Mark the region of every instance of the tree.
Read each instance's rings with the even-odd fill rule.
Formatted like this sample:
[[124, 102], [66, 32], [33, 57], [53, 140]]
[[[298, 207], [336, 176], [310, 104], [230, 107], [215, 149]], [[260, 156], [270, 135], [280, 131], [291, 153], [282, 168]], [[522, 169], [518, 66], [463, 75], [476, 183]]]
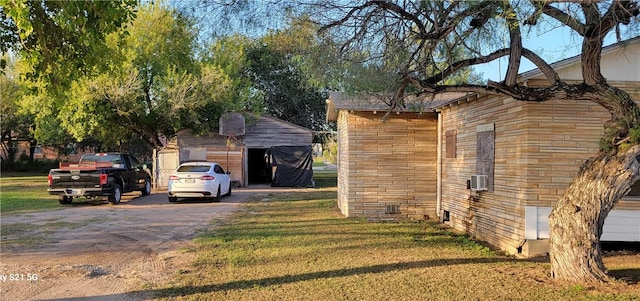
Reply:
[[325, 130], [325, 96], [318, 87], [312, 85], [308, 76], [300, 69], [304, 59], [300, 52], [308, 49], [313, 42], [306, 38], [298, 39], [290, 32], [273, 32], [257, 42], [247, 53], [248, 66], [246, 70], [254, 88], [262, 95], [265, 112], [289, 122], [315, 130]]
[[[12, 131], [16, 130], [22, 122], [21, 121], [22, 119], [19, 112], [19, 108], [17, 103], [19, 87], [17, 81], [9, 74], [5, 73], [0, 73], [0, 143], [2, 143], [2, 148], [0, 154], [0, 158], [3, 160], [13, 161], [17, 147], [13, 145], [12, 135]], [[3, 58], [6, 63], [7, 59]]]
[[257, 113], [263, 113], [263, 104], [261, 96], [253, 87], [251, 80], [246, 76], [245, 72], [249, 64], [247, 54], [254, 41], [246, 36], [238, 35], [233, 35], [218, 39], [208, 47], [204, 52], [203, 64], [217, 68], [228, 77], [230, 85], [230, 89], [224, 98], [219, 97], [218, 101], [227, 103], [224, 112], [238, 112], [247, 111]]
[[[114, 32], [106, 37], [105, 67], [102, 71], [76, 80], [66, 93], [66, 101], [59, 106], [58, 118], [65, 129], [80, 141], [91, 137], [100, 141], [107, 148], [114, 148], [132, 139], [139, 139], [150, 146], [161, 146], [160, 135], [172, 135], [181, 122], [177, 117], [183, 109], [182, 105], [198, 84], [199, 66], [195, 59], [195, 31], [188, 20], [162, 5], [148, 4], [139, 8], [136, 18], [129, 23], [126, 29], [128, 33]], [[175, 102], [180, 105], [172, 106]]]
[[103, 68], [103, 57], [107, 49], [105, 37], [120, 28], [135, 16], [134, 10], [137, 2], [133, 0], [115, 1], [14, 1], [0, 0], [0, 51], [4, 55], [0, 59], [0, 72], [6, 74], [9, 63], [4, 54], [12, 54], [17, 58], [16, 67], [17, 72], [13, 79], [20, 88], [14, 99], [18, 106], [17, 110], [26, 117], [24, 127], [29, 129], [28, 134], [44, 143], [68, 141], [69, 136], [63, 131], [57, 118], [59, 105], [65, 101], [64, 95], [74, 80], [92, 74]]
[[[324, 108], [326, 96], [322, 94], [326, 87], [324, 76], [319, 76], [326, 65], [314, 61], [329, 53], [316, 38], [317, 25], [311, 23], [307, 16], [298, 16], [300, 7], [299, 2], [277, 0], [259, 1], [228, 1], [210, 0], [197, 3], [188, 2], [177, 4], [181, 11], [195, 17], [205, 34], [201, 39], [216, 38], [215, 46], [209, 49], [213, 54], [209, 60], [213, 62], [228, 62], [228, 57], [218, 55], [220, 50], [230, 49], [230, 46], [237, 48], [242, 55], [235, 55], [237, 63], [230, 66], [242, 66], [241, 80], [237, 77], [232, 77], [237, 84], [249, 89], [243, 90], [245, 109], [260, 113], [267, 113], [290, 122], [316, 130], [327, 130]], [[238, 33], [244, 33], [244, 43], [240, 47], [232, 46], [233, 40], [237, 41], [241, 37]], [[228, 37], [219, 38], [219, 33], [231, 32], [236, 34]], [[319, 71], [315, 68], [319, 66], [323, 66]]]
[[[640, 12], [637, 1], [445, 1], [411, 1], [393, 2], [371, 0], [346, 5], [331, 3], [324, 20], [317, 14], [318, 21], [325, 24], [323, 30], [344, 38], [343, 49], [360, 52], [367, 48], [370, 58], [383, 60], [397, 51], [410, 52], [400, 67], [400, 79], [395, 99], [396, 104], [412, 88], [423, 94], [435, 94], [450, 91], [458, 91], [505, 95], [521, 101], [544, 101], [550, 99], [573, 99], [593, 101], [609, 111], [612, 119], [604, 125], [603, 148], [586, 162], [555, 205], [549, 219], [551, 230], [550, 248], [551, 274], [555, 279], [579, 282], [601, 282], [610, 280], [603, 263], [599, 242], [605, 218], [611, 209], [640, 177], [640, 134], [640, 110], [629, 94], [609, 84], [600, 72], [601, 51], [606, 36], [615, 32], [620, 37], [624, 30], [637, 23]], [[543, 58], [531, 50], [523, 47], [522, 38], [526, 29], [549, 25], [568, 27], [582, 39], [581, 58], [583, 82], [578, 84], [565, 83]], [[446, 79], [463, 68], [491, 61], [503, 57], [508, 57], [507, 71], [502, 81], [483, 84], [447, 84]], [[527, 87], [516, 80], [522, 59], [527, 59], [543, 72], [551, 85], [539, 88]], [[494, 39], [503, 31], [508, 38], [507, 48]], [[450, 53], [464, 48], [467, 56], [457, 60]]]
[[133, 0], [113, 1], [32, 1], [20, 0], [16, 1], [0, 0], [0, 51], [5, 53], [11, 50], [17, 52], [32, 67], [26, 75], [33, 78], [44, 77], [48, 84], [48, 88], [53, 89], [63, 86], [60, 90], [64, 90], [69, 79], [73, 79], [88, 73], [96, 66], [101, 64], [105, 48], [105, 38], [108, 34], [117, 30], [135, 16], [134, 11], [137, 1]]
[[113, 32], [106, 37], [102, 68], [72, 81], [69, 88], [61, 94], [64, 100], [58, 103], [45, 120], [52, 120], [52, 115], [62, 128], [78, 141], [95, 140], [103, 150], [114, 150], [131, 147], [133, 141], [148, 148], [163, 146], [162, 137], [171, 137], [179, 129], [189, 128], [199, 132], [205, 132], [217, 125], [218, 117], [231, 106], [232, 81], [224, 70], [215, 65], [201, 62], [197, 59], [196, 31], [191, 20], [167, 6], [160, 4], [147, 4], [139, 8], [136, 19], [127, 24], [126, 32]]

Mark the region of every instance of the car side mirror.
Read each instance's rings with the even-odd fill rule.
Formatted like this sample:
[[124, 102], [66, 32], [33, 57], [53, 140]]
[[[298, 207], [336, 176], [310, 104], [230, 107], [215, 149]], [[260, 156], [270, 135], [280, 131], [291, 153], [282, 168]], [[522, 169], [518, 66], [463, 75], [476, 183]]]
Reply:
[[229, 175], [232, 173], [230, 171], [226, 171], [226, 174]]

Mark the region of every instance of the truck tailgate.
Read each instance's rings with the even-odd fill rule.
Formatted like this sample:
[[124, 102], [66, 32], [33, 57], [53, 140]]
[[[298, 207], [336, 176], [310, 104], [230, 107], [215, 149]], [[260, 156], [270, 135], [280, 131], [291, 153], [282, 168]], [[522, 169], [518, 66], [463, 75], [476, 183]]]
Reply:
[[59, 170], [51, 173], [51, 188], [96, 188], [100, 187], [100, 180], [102, 173], [98, 170]]

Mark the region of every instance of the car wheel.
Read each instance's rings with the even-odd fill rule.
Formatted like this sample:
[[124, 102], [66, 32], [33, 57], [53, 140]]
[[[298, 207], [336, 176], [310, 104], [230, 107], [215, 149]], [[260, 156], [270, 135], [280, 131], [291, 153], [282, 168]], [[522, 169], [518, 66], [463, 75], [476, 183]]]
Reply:
[[72, 202], [73, 197], [71, 196], [64, 196], [60, 198], [59, 201], [60, 204], [71, 204]]
[[116, 184], [115, 184], [113, 189], [113, 193], [108, 198], [108, 200], [110, 203], [115, 205], [120, 204], [121, 196], [121, 190], [120, 185]]
[[177, 197], [168, 197], [169, 202], [173, 202], [171, 203], [177, 202]]
[[220, 202], [221, 200], [221, 190], [220, 186], [218, 186], [217, 193], [214, 199], [215, 202]]
[[151, 182], [149, 178], [145, 178], [145, 185], [143, 189], [141, 190], [142, 196], [146, 196], [150, 194], [151, 192]]
[[229, 185], [228, 193], [224, 195], [227, 196], [231, 196], [232, 194], [232, 185]]

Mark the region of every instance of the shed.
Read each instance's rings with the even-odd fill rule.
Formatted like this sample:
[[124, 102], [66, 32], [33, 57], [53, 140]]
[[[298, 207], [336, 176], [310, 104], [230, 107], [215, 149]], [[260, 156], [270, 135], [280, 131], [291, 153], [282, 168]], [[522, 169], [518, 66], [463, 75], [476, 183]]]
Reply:
[[[297, 186], [312, 186], [312, 143], [314, 134], [312, 130], [296, 125], [274, 117], [263, 115], [259, 116], [251, 115], [247, 117], [245, 135], [233, 136], [221, 135], [217, 132], [196, 136], [189, 130], [180, 130], [167, 146], [158, 153], [162, 155], [159, 159], [158, 166], [167, 166], [174, 168], [179, 163], [190, 161], [202, 160], [220, 163], [226, 171], [230, 171], [232, 180], [237, 185], [242, 187], [253, 184], [270, 184], [274, 186], [292, 187]], [[159, 186], [167, 186], [162, 175], [171, 172], [170, 167], [165, 170], [159, 170]]]
[[[328, 113], [337, 122], [339, 139], [338, 182], [338, 202], [343, 215], [382, 219], [421, 219], [434, 216], [441, 222], [511, 254], [534, 256], [547, 252], [549, 234], [548, 217], [550, 211], [584, 161], [596, 153], [604, 122], [610, 118], [603, 108], [589, 101], [571, 100], [551, 100], [540, 103], [522, 102], [503, 96], [474, 94], [459, 96], [450, 94], [441, 96], [444, 101], [425, 108], [421, 117], [415, 112], [400, 112], [385, 122], [369, 108], [333, 104], [338, 97], [329, 100]], [[602, 72], [611, 84], [628, 92], [637, 100], [640, 96], [640, 37], [602, 49]], [[636, 183], [629, 194], [618, 203], [605, 220], [601, 241], [640, 242], [640, 183]], [[580, 57], [573, 57], [551, 65], [564, 80], [580, 82]], [[546, 84], [541, 72], [534, 70], [521, 74], [521, 80], [532, 86]], [[471, 190], [472, 179], [487, 178], [485, 190]]]

